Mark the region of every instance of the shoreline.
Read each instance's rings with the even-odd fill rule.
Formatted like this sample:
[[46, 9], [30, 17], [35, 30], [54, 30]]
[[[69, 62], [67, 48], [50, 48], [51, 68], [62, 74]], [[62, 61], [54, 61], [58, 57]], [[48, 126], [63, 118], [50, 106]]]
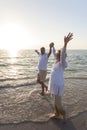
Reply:
[[26, 121], [18, 123], [12, 124], [14, 123], [6, 124], [0, 124], [0, 130], [25, 130], [23, 129], [28, 130], [47, 130], [45, 129], [50, 130], [54, 130], [52, 129], [57, 130], [87, 130], [87, 111], [83, 111], [85, 112], [80, 112], [78, 115], [71, 117], [67, 119], [67, 123], [66, 124], [62, 124], [64, 123], [59, 119], [51, 119], [51, 118], [47, 121], [39, 122], [41, 121]]

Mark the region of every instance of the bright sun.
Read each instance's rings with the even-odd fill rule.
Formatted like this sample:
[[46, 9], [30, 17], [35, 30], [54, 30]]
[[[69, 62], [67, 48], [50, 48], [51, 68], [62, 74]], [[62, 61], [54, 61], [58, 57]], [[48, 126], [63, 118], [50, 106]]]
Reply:
[[10, 53], [9, 54], [13, 56], [15, 56], [17, 51], [21, 48], [25, 47], [25, 43], [29, 42], [28, 41], [28, 34], [26, 30], [21, 26], [17, 24], [4, 24], [4, 25], [0, 27], [0, 45], [1, 43], [0, 47], [3, 49], [7, 49]]

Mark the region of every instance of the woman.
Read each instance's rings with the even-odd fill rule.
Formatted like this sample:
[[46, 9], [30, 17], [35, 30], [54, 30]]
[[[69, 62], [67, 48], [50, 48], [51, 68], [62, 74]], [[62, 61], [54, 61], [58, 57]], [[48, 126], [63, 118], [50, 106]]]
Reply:
[[70, 33], [68, 35], [64, 37], [64, 44], [63, 48], [56, 53], [55, 52], [55, 48], [54, 50], [54, 54], [56, 59], [56, 63], [55, 61], [51, 74], [51, 76], [49, 82], [49, 86], [48, 88], [51, 94], [53, 94], [55, 97], [55, 113], [54, 117], [56, 118], [60, 115], [64, 116], [63, 117], [63, 121], [66, 122], [66, 113], [63, 107], [61, 102], [61, 98], [63, 93], [64, 87], [64, 70], [67, 66], [66, 57], [66, 50], [67, 44], [71, 39], [72, 41], [72, 37], [73, 35], [74, 34]]

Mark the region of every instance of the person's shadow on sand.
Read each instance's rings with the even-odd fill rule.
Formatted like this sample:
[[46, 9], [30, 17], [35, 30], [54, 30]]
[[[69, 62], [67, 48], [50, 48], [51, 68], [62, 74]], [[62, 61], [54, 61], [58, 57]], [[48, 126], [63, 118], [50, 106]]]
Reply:
[[61, 119], [50, 118], [48, 121], [48, 128], [46, 129], [51, 130], [87, 130], [87, 111], [82, 112], [78, 113], [79, 114], [73, 117], [69, 118], [68, 117], [66, 124], [63, 123]]
[[[69, 119], [67, 119], [67, 123], [64, 123], [60, 120], [62, 119], [50, 119], [49, 122], [53, 122], [52, 123], [53, 125], [53, 129], [52, 126], [47, 129], [49, 130], [76, 130], [76, 129], [71, 120]], [[50, 121], [50, 120], [51, 120], [51, 121]]]
[[68, 119], [66, 124], [65, 124], [60, 120], [62, 119], [52, 119], [54, 118], [50, 119], [46, 122], [36, 122], [35, 125], [35, 127], [38, 128], [33, 130], [77, 130], [70, 119]]

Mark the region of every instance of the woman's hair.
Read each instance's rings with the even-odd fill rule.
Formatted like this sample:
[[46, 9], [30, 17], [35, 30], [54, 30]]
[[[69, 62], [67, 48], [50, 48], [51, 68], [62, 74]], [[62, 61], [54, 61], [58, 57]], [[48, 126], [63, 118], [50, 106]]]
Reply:
[[57, 50], [56, 54], [56, 58], [60, 61], [60, 58], [61, 50]]

